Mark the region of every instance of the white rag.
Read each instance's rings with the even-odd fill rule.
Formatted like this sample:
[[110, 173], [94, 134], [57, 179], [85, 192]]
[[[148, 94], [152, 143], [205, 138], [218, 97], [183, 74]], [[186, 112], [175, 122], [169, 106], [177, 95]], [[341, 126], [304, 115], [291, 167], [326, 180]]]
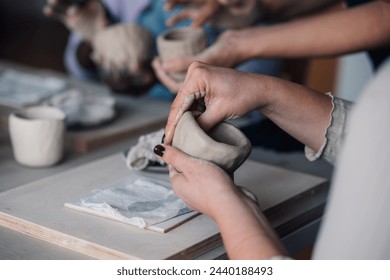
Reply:
[[155, 146], [161, 143], [162, 138], [164, 134], [164, 129], [159, 130], [139, 137], [138, 142], [135, 146], [131, 147], [126, 157], [126, 163], [127, 167], [131, 170], [141, 170], [146, 169], [149, 165], [153, 163], [153, 164], [157, 163], [162, 166], [166, 165], [164, 161], [163, 161], [158, 157], [154, 154], [153, 150]]

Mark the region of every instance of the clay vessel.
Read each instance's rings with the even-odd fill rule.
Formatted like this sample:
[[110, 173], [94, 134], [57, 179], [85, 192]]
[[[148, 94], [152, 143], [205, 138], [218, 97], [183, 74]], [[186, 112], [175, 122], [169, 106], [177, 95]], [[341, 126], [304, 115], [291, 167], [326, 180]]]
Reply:
[[241, 166], [251, 153], [251, 143], [243, 133], [236, 127], [226, 122], [222, 122], [206, 133], [198, 124], [191, 112], [188, 111], [181, 117], [175, 130], [172, 145], [178, 148], [191, 156], [212, 162], [225, 170], [228, 174], [233, 174], [235, 170]]
[[47, 106], [37, 106], [24, 109], [11, 114], [9, 118], [9, 128], [14, 156], [17, 162], [23, 165], [34, 167], [52, 166], [62, 159], [64, 151], [65, 125], [65, 114], [58, 108]]
[[[145, 28], [139, 25], [131, 23], [125, 24], [118, 24], [110, 26], [102, 30], [94, 37], [93, 44], [94, 48], [101, 52], [100, 50], [111, 49], [110, 53], [104, 52], [106, 56], [105, 60], [115, 65], [120, 65], [126, 62], [126, 66], [117, 73], [113, 73], [107, 70], [108, 65], [103, 66], [98, 64], [97, 66], [100, 77], [104, 81], [110, 86], [113, 91], [118, 92], [124, 92], [136, 95], [144, 93], [153, 83], [155, 79], [151, 66], [153, 43], [153, 38], [151, 33]], [[124, 47], [126, 51], [123, 51]]]
[[[196, 29], [189, 27], [183, 27], [179, 28], [171, 29], [165, 32], [158, 36], [157, 41], [157, 47], [159, 55], [163, 61], [168, 60], [175, 57], [186, 56], [191, 56], [199, 53], [206, 48], [207, 44], [207, 39], [206, 34], [204, 30], [200, 28]], [[175, 79], [179, 81], [184, 80], [186, 73], [172, 73], [171, 76]]]

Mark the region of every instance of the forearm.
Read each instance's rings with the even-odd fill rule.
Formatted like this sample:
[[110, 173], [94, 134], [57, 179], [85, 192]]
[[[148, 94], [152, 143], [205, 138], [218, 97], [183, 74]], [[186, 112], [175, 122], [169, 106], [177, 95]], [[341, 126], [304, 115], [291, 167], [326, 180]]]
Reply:
[[[276, 256], [287, 255], [287, 254], [276, 234], [259, 208], [252, 203], [244, 200], [248, 198], [238, 195], [226, 196], [226, 200], [221, 204], [219, 204], [219, 210], [215, 218], [221, 233], [228, 255], [230, 259], [269, 259]], [[226, 207], [221, 207], [221, 205], [226, 205]]]
[[278, 57], [293, 58], [338, 55], [385, 46], [390, 44], [390, 25], [384, 23], [390, 21], [390, 4], [381, 1], [363, 5], [355, 8], [302, 19], [286, 23], [278, 24], [265, 28], [250, 28], [237, 31], [232, 33], [236, 43], [237, 49], [241, 56], [245, 55], [247, 59], [255, 57]]
[[298, 16], [308, 13], [314, 12], [322, 9], [330, 5], [341, 2], [341, 0], [315, 0], [317, 1], [309, 0], [259, 0], [260, 4], [265, 10], [265, 14], [267, 19], [275, 19], [279, 20], [284, 19], [291, 17]]
[[[257, 108], [282, 129], [301, 142], [316, 151], [320, 149], [324, 140], [326, 130], [330, 122], [330, 116], [332, 109], [332, 101], [329, 96], [301, 85], [297, 84], [277, 78], [259, 75], [253, 75], [258, 81], [259, 86], [266, 86], [266, 92], [257, 92], [259, 105]], [[255, 86], [252, 90], [256, 90]]]

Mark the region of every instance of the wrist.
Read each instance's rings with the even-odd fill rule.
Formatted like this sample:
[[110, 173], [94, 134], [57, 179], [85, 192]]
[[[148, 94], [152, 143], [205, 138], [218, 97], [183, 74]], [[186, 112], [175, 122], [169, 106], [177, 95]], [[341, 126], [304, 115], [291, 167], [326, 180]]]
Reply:
[[211, 218], [215, 220], [217, 224], [224, 221], [224, 220], [229, 218], [229, 214], [230, 210], [228, 209], [234, 209], [240, 203], [241, 199], [238, 195], [236, 191], [237, 186], [232, 186], [232, 188], [222, 190], [215, 196], [211, 200], [209, 207], [209, 213], [207, 213]]
[[233, 31], [234, 38], [232, 39], [233, 45], [232, 47], [236, 48], [240, 62], [243, 62], [255, 58], [261, 58], [265, 56], [265, 45], [266, 41], [263, 37], [263, 28], [255, 27], [249, 27], [237, 31]]

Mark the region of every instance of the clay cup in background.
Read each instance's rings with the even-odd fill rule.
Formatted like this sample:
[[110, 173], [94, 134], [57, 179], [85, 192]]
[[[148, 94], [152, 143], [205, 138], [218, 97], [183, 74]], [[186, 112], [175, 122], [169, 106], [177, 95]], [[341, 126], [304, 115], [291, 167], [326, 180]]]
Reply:
[[17, 112], [13, 113], [9, 116], [9, 127], [11, 140], [14, 156], [17, 162], [23, 165], [33, 167], [41, 167], [54, 165], [62, 159], [64, 152], [65, 128], [65, 115], [63, 111], [54, 107], [46, 106], [36, 106], [23, 109]]
[[[207, 39], [206, 34], [204, 30], [200, 28], [196, 29], [189, 27], [183, 27], [181, 28], [177, 28], [171, 29], [158, 36], [157, 41], [157, 46], [159, 55], [163, 61], [168, 60], [175, 57], [186, 56], [191, 56], [199, 53], [206, 48], [207, 44]], [[172, 73], [171, 76], [175, 79], [179, 81], [184, 80], [186, 73]]]

